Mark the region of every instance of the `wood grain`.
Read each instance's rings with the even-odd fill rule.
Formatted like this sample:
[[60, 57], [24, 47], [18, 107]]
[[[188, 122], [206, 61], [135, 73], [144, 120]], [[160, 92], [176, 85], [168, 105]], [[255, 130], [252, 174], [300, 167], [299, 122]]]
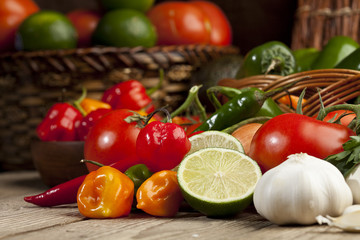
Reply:
[[108, 240], [135, 239], [147, 239], [151, 240], [166, 239], [172, 240], [187, 239], [250, 239], [289, 240], [293, 239], [308, 240], [312, 239], [323, 240], [339, 240], [358, 239], [358, 234], [345, 233], [338, 229], [318, 225], [306, 226], [276, 226], [258, 215], [252, 206], [234, 218], [224, 219], [216, 219], [208, 218], [197, 212], [180, 212], [175, 218], [156, 218], [143, 213], [133, 213], [128, 217], [116, 219], [107, 219], [101, 220], [84, 218], [78, 211], [76, 204], [49, 208], [42, 208], [23, 202], [24, 195], [40, 193], [46, 189], [37, 172], [31, 171], [29, 172], [8, 172], [0, 174], [0, 239], [12, 240], [67, 239], [104, 239]]

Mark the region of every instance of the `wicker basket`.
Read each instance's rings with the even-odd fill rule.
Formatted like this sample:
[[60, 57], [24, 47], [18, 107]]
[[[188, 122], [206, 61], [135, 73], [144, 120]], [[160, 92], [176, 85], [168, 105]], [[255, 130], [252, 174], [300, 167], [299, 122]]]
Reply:
[[293, 28], [291, 48], [296, 49], [310, 47], [314, 47], [320, 50], [332, 36], [342, 35], [352, 37], [355, 41], [360, 41], [360, 0], [298, 0], [298, 5]]
[[[288, 94], [291, 94], [299, 96], [305, 87], [306, 88], [306, 92], [305, 96], [306, 102], [303, 106], [304, 107], [303, 114], [308, 116], [312, 116], [318, 113], [320, 109], [320, 105], [319, 92], [325, 107], [347, 102], [355, 98], [360, 95], [360, 71], [341, 69], [325, 69], [321, 70], [314, 70], [293, 74], [288, 76], [270, 75], [259, 75], [241, 79], [224, 79], [219, 81], [218, 85], [238, 88], [251, 87], [256, 87], [264, 90], [265, 91], [281, 87], [295, 81], [299, 81], [285, 92], [280, 93], [273, 97], [275, 101]], [[282, 109], [286, 112], [293, 112], [295, 110], [281, 104]]]
[[188, 92], [191, 73], [202, 64], [226, 54], [238, 54], [238, 48], [231, 46], [224, 47], [204, 45], [188, 45], [184, 46], [171, 46], [155, 47], [146, 49], [141, 47], [131, 48], [98, 47], [83, 49], [24, 52], [19, 52], [0, 55], [0, 143], [1, 147], [0, 162], [0, 170], [24, 169], [33, 168], [30, 147], [31, 140], [36, 138], [34, 130], [44, 116], [49, 107], [55, 102], [61, 101], [64, 88], [66, 99], [76, 98], [80, 95], [82, 87], [86, 87], [88, 91], [88, 96], [99, 99], [105, 89], [118, 82], [133, 78], [140, 80], [147, 87], [152, 87], [158, 83], [159, 69], [164, 69], [165, 77], [162, 88], [155, 92], [152, 96], [156, 105], [161, 106], [168, 105], [170, 109], [178, 106], [184, 99]]

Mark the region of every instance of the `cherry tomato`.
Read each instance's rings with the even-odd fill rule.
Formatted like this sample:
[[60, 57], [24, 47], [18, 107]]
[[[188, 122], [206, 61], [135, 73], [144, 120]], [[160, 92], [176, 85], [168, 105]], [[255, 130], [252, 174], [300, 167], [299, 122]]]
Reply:
[[209, 43], [210, 37], [210, 22], [208, 16], [200, 9], [194, 5], [184, 2], [170, 1], [168, 2], [164, 2], [157, 4], [148, 11], [147, 16], [156, 28], [158, 37], [157, 45], [170, 45], [193, 44], [204, 44]]
[[[335, 119], [335, 120], [341, 116], [342, 114], [346, 113], [349, 114], [345, 116], [340, 119], [341, 124], [345, 126], [348, 126], [349, 124], [356, 116], [354, 112], [346, 110], [337, 110], [332, 112], [331, 112], [327, 114], [327, 116], [322, 120], [327, 122]], [[317, 116], [318, 115], [314, 116], [316, 118]]]
[[[130, 110], [124, 109], [118, 109], [110, 112], [98, 120], [90, 130], [86, 138], [84, 148], [84, 153], [85, 159], [95, 161], [107, 165], [117, 162], [116, 168], [123, 172], [132, 166], [139, 163], [136, 153], [136, 141], [141, 128], [136, 127], [137, 122], [128, 123], [123, 119], [133, 114]], [[88, 170], [91, 171], [98, 169], [98, 167], [89, 163], [87, 165]]]
[[102, 15], [98, 12], [93, 10], [86, 10], [78, 9], [72, 11], [67, 14], [67, 16], [70, 20], [74, 26], [77, 32], [78, 36], [78, 47], [87, 47], [91, 46], [91, 37]]
[[232, 29], [228, 19], [227, 18], [223, 11], [215, 4], [209, 1], [198, 1], [197, 0], [189, 2], [202, 10], [208, 17], [210, 22], [211, 27], [210, 44], [217, 45], [225, 46], [226, 45], [230, 45], [232, 42]]
[[260, 127], [254, 136], [250, 146], [249, 156], [259, 164], [264, 172], [278, 165], [282, 162], [286, 160], [289, 155], [302, 152], [323, 159], [330, 155], [343, 151], [342, 144], [349, 140], [351, 136], [357, 135], [352, 130], [345, 126], [338, 124], [321, 121], [315, 119], [304, 115], [292, 113], [286, 113], [275, 117], [269, 120]]
[[40, 10], [35, 2], [31, 0], [1, 0], [0, 3], [0, 51], [2, 52], [7, 51], [11, 51], [15, 49], [15, 34], [19, 26], [25, 18], [34, 13]]

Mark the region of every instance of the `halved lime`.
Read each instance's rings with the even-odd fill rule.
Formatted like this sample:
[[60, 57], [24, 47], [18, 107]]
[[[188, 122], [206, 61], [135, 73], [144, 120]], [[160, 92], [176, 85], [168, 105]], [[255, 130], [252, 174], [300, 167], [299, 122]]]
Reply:
[[191, 136], [189, 139], [191, 143], [191, 148], [187, 155], [204, 148], [215, 147], [223, 148], [235, 150], [243, 153], [244, 151], [243, 147], [241, 143], [238, 139], [231, 135], [230, 134], [219, 131], [211, 130], [212, 131], [207, 131]]
[[221, 148], [204, 148], [185, 157], [178, 167], [178, 181], [184, 197], [190, 206], [196, 210], [210, 217], [225, 217], [235, 215], [243, 210], [252, 202], [252, 198], [254, 191], [256, 185], [262, 175], [260, 168], [256, 162], [243, 153], [234, 150]]

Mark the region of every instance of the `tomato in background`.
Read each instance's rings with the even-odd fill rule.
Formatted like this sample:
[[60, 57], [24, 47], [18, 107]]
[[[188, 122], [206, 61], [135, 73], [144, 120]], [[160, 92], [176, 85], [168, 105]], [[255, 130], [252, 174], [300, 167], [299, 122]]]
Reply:
[[15, 49], [15, 34], [19, 26], [25, 18], [34, 13], [40, 10], [35, 2], [31, 0], [1, 0], [0, 3], [0, 52], [11, 51]]
[[[128, 123], [124, 121], [125, 118], [133, 114], [130, 110], [124, 109], [118, 109], [110, 112], [98, 120], [90, 130], [86, 138], [84, 148], [84, 155], [85, 159], [95, 161], [107, 165], [117, 162], [116, 167], [119, 170], [123, 172], [132, 166], [139, 163], [136, 153], [136, 140], [141, 128], [136, 127], [137, 122]], [[88, 170], [92, 171], [100, 168], [90, 163], [86, 163]]]
[[211, 28], [210, 40], [210, 44], [224, 46], [232, 44], [232, 29], [230, 23], [225, 14], [217, 5], [209, 1], [204, 1], [192, 0], [190, 3], [200, 8], [208, 17], [210, 22]]
[[[341, 124], [345, 126], [348, 126], [350, 123], [356, 116], [354, 112], [347, 110], [335, 110], [337, 111], [333, 111], [327, 114], [323, 120], [327, 122], [333, 120], [333, 118], [336, 120], [338, 118], [343, 114], [347, 114], [349, 115], [343, 116], [340, 120]], [[314, 118], [317, 118], [317, 115], [315, 115]]]
[[269, 120], [260, 127], [255, 134], [251, 142], [249, 156], [258, 163], [262, 170], [264, 172], [278, 165], [287, 159], [289, 155], [302, 152], [318, 158], [323, 159], [330, 155], [336, 154], [344, 150], [342, 145], [350, 139], [350, 136], [357, 135], [349, 128], [340, 124], [330, 123], [318, 120], [304, 115], [293, 113], [286, 113], [277, 116]]
[[87, 47], [91, 46], [91, 37], [102, 15], [97, 11], [93, 10], [87, 10], [77, 9], [67, 13], [67, 16], [70, 20], [74, 26], [77, 32], [78, 36], [78, 47]]
[[200, 9], [194, 5], [184, 2], [170, 1], [168, 2], [164, 2], [154, 5], [146, 14], [155, 27], [157, 32], [158, 38], [157, 45], [170, 45], [193, 44], [204, 44], [209, 43], [210, 37], [210, 21], [206, 14]]

